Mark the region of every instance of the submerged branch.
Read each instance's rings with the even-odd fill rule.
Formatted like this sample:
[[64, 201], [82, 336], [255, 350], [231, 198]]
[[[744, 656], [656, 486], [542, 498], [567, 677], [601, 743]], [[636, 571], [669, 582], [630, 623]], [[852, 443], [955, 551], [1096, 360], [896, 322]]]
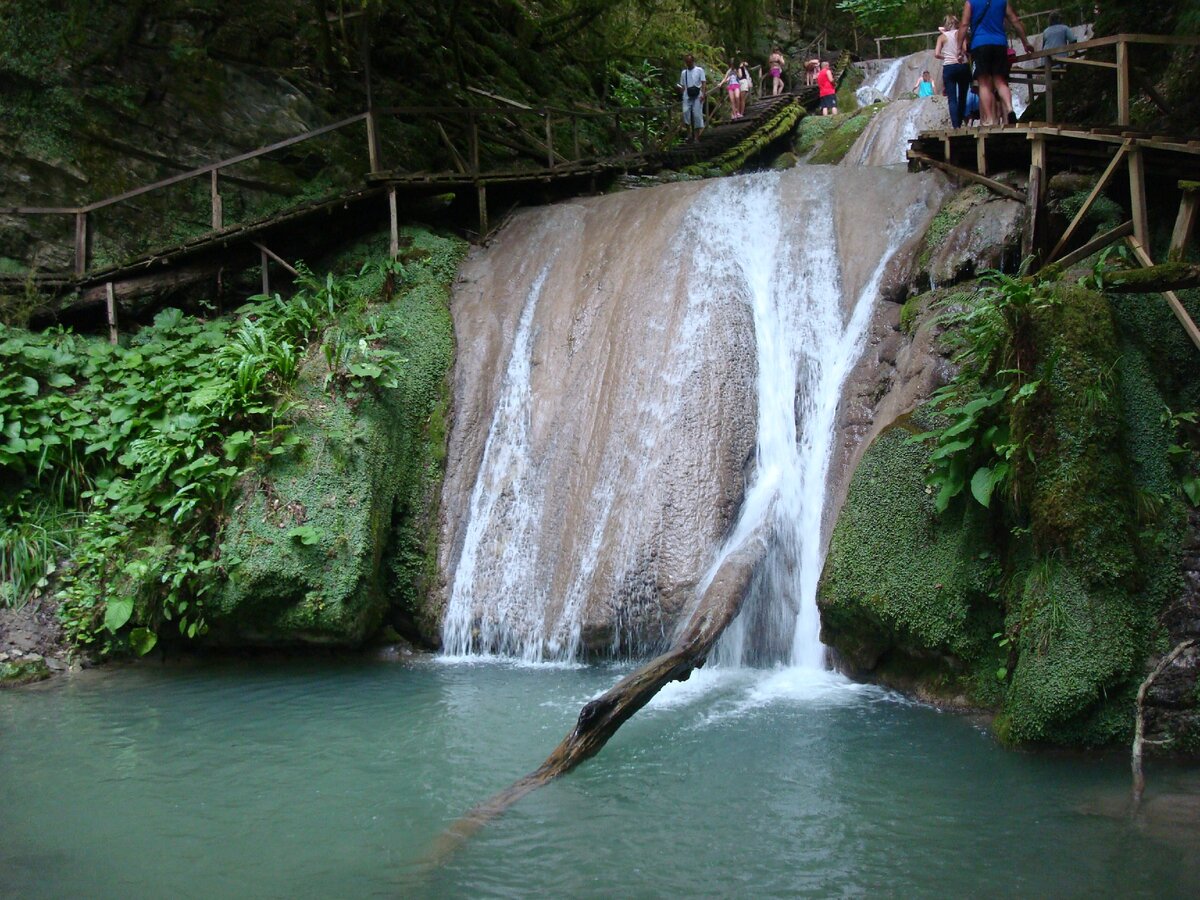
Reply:
[[1154, 744], [1159, 742], [1149, 741], [1144, 738], [1145, 717], [1144, 712], [1145, 699], [1152, 684], [1183, 652], [1198, 643], [1194, 637], [1183, 641], [1162, 658], [1140, 687], [1137, 694], [1136, 707], [1135, 735], [1132, 747], [1131, 764], [1133, 781], [1132, 788], [1132, 805], [1135, 812], [1139, 806], [1144, 793], [1145, 783], [1142, 763], [1143, 745], [1147, 743]]
[[531, 792], [573, 769], [597, 753], [626, 721], [642, 708], [669, 682], [687, 680], [694, 670], [703, 666], [716, 641], [740, 611], [754, 570], [767, 549], [764, 539], [756, 533], [724, 561], [680, 635], [667, 651], [632, 672], [601, 696], [587, 703], [581, 710], [574, 728], [538, 768], [492, 798], [469, 811], [443, 834], [434, 852], [433, 864], [439, 864], [473, 834]]

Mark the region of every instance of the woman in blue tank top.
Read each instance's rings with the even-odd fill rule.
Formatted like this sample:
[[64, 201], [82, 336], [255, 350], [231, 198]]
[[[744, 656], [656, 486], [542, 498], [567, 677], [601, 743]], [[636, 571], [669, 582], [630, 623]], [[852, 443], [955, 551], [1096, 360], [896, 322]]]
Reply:
[[975, 64], [975, 72], [978, 80], [982, 125], [1002, 125], [1006, 122], [1015, 123], [1008, 80], [1008, 41], [1005, 29], [1006, 21], [1011, 24], [1021, 40], [1027, 54], [1033, 50], [1028, 40], [1023, 26], [1013, 6], [1005, 0], [966, 0], [958, 30], [958, 44], [963, 47], [969, 28], [971, 35], [969, 49]]

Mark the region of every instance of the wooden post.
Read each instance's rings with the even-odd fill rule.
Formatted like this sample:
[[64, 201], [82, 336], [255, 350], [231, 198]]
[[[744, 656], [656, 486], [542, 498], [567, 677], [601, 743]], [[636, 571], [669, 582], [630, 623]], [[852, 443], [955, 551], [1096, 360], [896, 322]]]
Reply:
[[1024, 257], [1032, 256], [1034, 260], [1034, 271], [1038, 268], [1043, 257], [1045, 240], [1044, 216], [1043, 209], [1048, 169], [1048, 152], [1046, 139], [1040, 135], [1033, 138], [1031, 145], [1031, 166], [1029, 171], [1026, 207], [1026, 232], [1023, 238], [1022, 252]]
[[381, 160], [379, 147], [377, 123], [377, 113], [372, 109], [367, 112], [366, 119], [369, 161], [370, 171], [373, 173], [381, 170]]
[[1192, 236], [1198, 207], [1198, 197], [1196, 189], [1189, 189], [1185, 184], [1181, 184], [1183, 192], [1178, 213], [1172, 235], [1168, 256], [1169, 261], [1178, 261], [1182, 259], [1184, 251]]
[[478, 122], [474, 110], [471, 110], [468, 115], [469, 119], [470, 135], [470, 146], [472, 173], [477, 176], [480, 174], [480, 140]]
[[480, 226], [479, 230], [481, 239], [486, 237], [489, 225], [486, 192], [486, 185], [478, 182], [477, 187]]
[[578, 116], [572, 116], [572, 129], [573, 151], [574, 160], [578, 162], [582, 159], [580, 143], [579, 120]]
[[84, 275], [90, 263], [90, 237], [88, 231], [88, 213], [80, 211], [76, 213], [75, 244], [75, 275], [80, 278]]
[[1150, 248], [1150, 240], [1147, 199], [1145, 187], [1144, 159], [1142, 150], [1135, 146], [1127, 153], [1130, 192], [1131, 216], [1134, 223], [1134, 236], [1143, 248]]
[[215, 231], [223, 229], [223, 203], [219, 187], [219, 170], [215, 169], [211, 171], [211, 215], [212, 229]]
[[552, 170], [555, 168], [555, 159], [552, 124], [552, 115], [548, 110], [545, 115], [545, 134], [548, 163], [548, 168]]
[[1046, 109], [1046, 120], [1048, 124], [1054, 124], [1055, 120], [1054, 113], [1052, 58], [1047, 56], [1044, 60], [1044, 72], [1045, 86], [1044, 93]]
[[977, 160], [976, 159], [978, 175], [987, 175], [986, 140], [986, 132], [980, 131], [977, 136], [976, 146]]
[[390, 228], [390, 256], [394, 260], [399, 254], [398, 208], [396, 187], [389, 184], [388, 191], [389, 214]]
[[1119, 41], [1116, 46], [1118, 109], [1118, 125], [1129, 125], [1131, 120], [1130, 111], [1130, 71], [1128, 49], [1128, 44], [1124, 41]]
[[269, 259], [265, 250], [260, 249], [261, 269], [262, 293], [265, 297], [270, 295], [269, 269]]
[[117, 316], [113, 283], [110, 281], [106, 283], [106, 302], [107, 320], [109, 328], [109, 336], [110, 344], [115, 345], [118, 343], [118, 339]]
[[881, 39], [877, 38], [875, 40], [877, 51], [877, 59], [882, 59]]

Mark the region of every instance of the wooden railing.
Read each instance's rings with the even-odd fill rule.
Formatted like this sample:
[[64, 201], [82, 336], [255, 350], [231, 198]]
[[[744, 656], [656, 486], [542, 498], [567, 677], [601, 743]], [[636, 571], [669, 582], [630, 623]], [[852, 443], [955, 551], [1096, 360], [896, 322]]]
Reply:
[[[1170, 111], [1154, 86], [1152, 78], [1144, 74], [1130, 62], [1130, 47], [1134, 45], [1183, 46], [1200, 46], [1200, 37], [1144, 34], [1120, 34], [1023, 55], [1016, 57], [1010, 81], [1030, 84], [1043, 86], [1046, 102], [1046, 121], [1054, 125], [1054, 83], [1071, 65], [1107, 69], [1115, 72], [1118, 104], [1117, 125], [1126, 126], [1131, 124], [1132, 88], [1134, 81], [1166, 115]], [[1091, 54], [1084, 56], [1078, 54], [1108, 47], [1115, 47], [1115, 59], [1111, 61], [1097, 59]], [[1035, 68], [1021, 65], [1041, 60], [1041, 65]]]
[[[551, 107], [530, 108], [510, 101], [508, 106], [480, 107], [393, 107], [373, 109], [287, 139], [80, 206], [64, 207], [23, 206], [0, 208], [2, 215], [63, 217], [74, 220], [74, 277], [83, 277], [91, 266], [91, 216], [101, 210], [194, 180], [209, 178], [210, 234], [222, 231], [226, 225], [220, 178], [225, 169], [346, 129], [364, 124], [369, 171], [377, 174], [386, 168], [384, 131], [388, 119], [433, 120], [449, 154], [450, 167], [443, 171], [482, 181], [501, 172], [482, 158], [481, 148], [487, 141], [506, 148], [525, 159], [544, 154], [544, 168], [535, 163], [531, 170], [551, 173], [588, 159], [596, 159], [601, 136], [607, 148], [616, 148], [618, 155], [605, 157], [617, 160], [657, 150], [661, 125], [675, 109], [658, 107], [571, 110]], [[536, 132], [524, 127], [514, 119], [535, 120]]]
[[[937, 30], [898, 35], [874, 37], [878, 59], [883, 58], [882, 47], [885, 42], [893, 42], [921, 39], [924, 44], [924, 50], [932, 49], [937, 37], [941, 32]], [[1031, 22], [1033, 31], [1042, 31], [1041, 22], [1044, 17], [1049, 22], [1049, 16], [1055, 13], [1064, 14], [1075, 12], [1086, 16], [1085, 10], [1090, 13], [1091, 3], [1068, 8], [1056, 8], [1024, 14], [1018, 17], [1024, 22]], [[892, 56], [896, 55], [893, 49]]]

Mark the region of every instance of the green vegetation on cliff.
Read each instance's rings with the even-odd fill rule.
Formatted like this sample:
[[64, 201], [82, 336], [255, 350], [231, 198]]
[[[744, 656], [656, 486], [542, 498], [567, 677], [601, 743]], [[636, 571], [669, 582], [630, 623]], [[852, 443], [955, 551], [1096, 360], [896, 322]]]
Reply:
[[[971, 293], [954, 293], [942, 315], [961, 367], [955, 379], [912, 417], [930, 430], [910, 438], [915, 427], [903, 420], [876, 439], [863, 458], [835, 530], [821, 587], [824, 635], [858, 670], [998, 709], [997, 732], [1010, 741], [1096, 745], [1129, 737], [1134, 697], [1145, 660], [1159, 636], [1157, 617], [1179, 589], [1178, 560], [1185, 511], [1179, 478], [1170, 467], [1173, 424], [1163, 422], [1164, 396], [1178, 396], [1156, 380], [1136, 338], [1151, 326], [1135, 327], [1118, 302], [1076, 284], [999, 278]], [[1158, 328], [1166, 305], [1136, 310]]]
[[59, 330], [37, 335], [6, 327], [0, 336], [5, 365], [0, 381], [5, 569], [19, 574], [9, 589], [59, 591], [68, 638], [103, 653], [128, 647], [144, 653], [163, 634], [242, 640], [359, 642], [381, 621], [390, 599], [377, 574], [387, 552], [422, 552], [421, 512], [437, 487], [441, 447], [428, 444], [453, 352], [446, 290], [462, 251], [462, 243], [414, 230], [399, 261], [390, 263], [378, 245], [347, 253], [324, 278], [304, 273], [292, 297], [254, 298], [234, 316], [205, 320], [169, 308], [119, 346]]

